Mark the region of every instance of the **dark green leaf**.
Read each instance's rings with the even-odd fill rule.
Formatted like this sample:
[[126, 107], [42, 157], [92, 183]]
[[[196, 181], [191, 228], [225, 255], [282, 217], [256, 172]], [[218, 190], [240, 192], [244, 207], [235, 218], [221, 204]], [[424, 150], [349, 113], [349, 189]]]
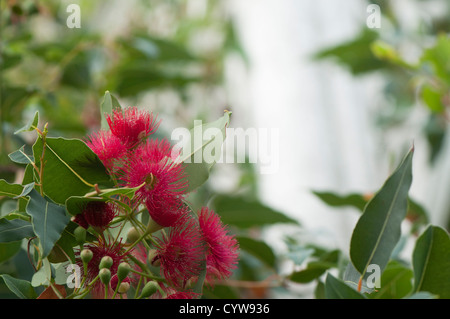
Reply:
[[17, 279], [6, 274], [2, 274], [4, 275], [0, 275], [0, 276], [4, 281], [7, 286], [15, 295], [21, 299], [34, 299], [38, 296], [37, 295], [32, 286], [31, 283], [25, 280]]
[[446, 299], [450, 298], [450, 238], [448, 233], [442, 228], [435, 226], [429, 226], [422, 235], [418, 239], [413, 254], [414, 284], [414, 292], [425, 291], [437, 295], [441, 298]]
[[20, 240], [25, 238], [34, 237], [34, 232], [31, 224], [28, 222], [20, 219], [8, 220], [4, 218], [0, 218], [0, 243], [11, 242]]
[[6, 196], [12, 198], [19, 196], [22, 192], [24, 188], [24, 186], [17, 184], [11, 184], [6, 181], [2, 179], [1, 181], [0, 179], [0, 196]]
[[0, 263], [1, 263], [9, 259], [18, 253], [21, 248], [21, 241], [14, 241], [16, 242], [0, 243]]
[[239, 244], [239, 248], [246, 251], [263, 262], [270, 267], [274, 268], [276, 265], [276, 258], [274, 253], [271, 247], [262, 241], [247, 237], [236, 237]]
[[247, 200], [243, 198], [221, 195], [214, 198], [213, 205], [216, 212], [220, 215], [223, 222], [229, 225], [234, 225], [240, 228], [248, 228], [256, 226], [257, 227], [281, 223], [289, 223], [298, 225], [299, 222], [255, 200]]
[[407, 213], [408, 201], [408, 194], [412, 179], [412, 164], [413, 150], [412, 148], [401, 164], [394, 173], [390, 176], [377, 194], [370, 200], [355, 227], [351, 238], [350, 251], [350, 257], [355, 267], [363, 276], [370, 264], [375, 264], [379, 266], [382, 272], [389, 260], [392, 252], [396, 246], [401, 236], [401, 224]]

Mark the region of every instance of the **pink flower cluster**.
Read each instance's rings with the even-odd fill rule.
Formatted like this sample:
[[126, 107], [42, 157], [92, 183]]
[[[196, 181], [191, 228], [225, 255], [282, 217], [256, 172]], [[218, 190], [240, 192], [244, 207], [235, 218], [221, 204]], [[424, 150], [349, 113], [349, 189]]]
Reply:
[[[159, 283], [161, 290], [166, 292], [165, 297], [175, 298], [198, 297], [190, 289], [199, 278], [202, 271], [206, 269], [206, 282], [212, 286], [216, 280], [222, 280], [230, 277], [237, 265], [238, 255], [238, 242], [228, 231], [218, 215], [211, 209], [204, 207], [196, 213], [191, 211], [186, 202], [188, 184], [183, 163], [174, 162], [171, 157], [174, 150], [170, 142], [165, 139], [149, 138], [161, 124], [153, 114], [131, 107], [121, 110], [116, 110], [106, 118], [110, 129], [91, 134], [86, 143], [100, 159], [111, 176], [118, 186], [127, 187], [139, 187], [132, 203], [128, 203], [132, 208], [145, 207], [153, 224], [158, 226], [151, 232], [164, 228], [163, 232], [153, 233], [154, 238], [152, 251], [146, 251], [141, 243], [130, 252], [138, 260], [159, 267], [161, 276], [165, 278], [165, 283]], [[110, 203], [92, 203], [73, 220], [85, 228], [91, 225], [104, 230], [118, 212]], [[111, 268], [113, 277], [119, 261], [129, 262], [128, 256], [123, 254], [127, 246], [113, 240], [111, 248], [103, 237], [104, 243], [90, 245], [94, 254], [89, 272], [93, 277], [98, 271], [98, 262], [106, 254], [113, 258], [116, 268]]]

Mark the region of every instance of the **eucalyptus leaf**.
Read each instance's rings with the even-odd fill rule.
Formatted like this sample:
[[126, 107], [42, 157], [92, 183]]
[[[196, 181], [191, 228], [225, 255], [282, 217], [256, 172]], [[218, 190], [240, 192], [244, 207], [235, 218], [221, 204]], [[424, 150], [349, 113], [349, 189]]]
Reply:
[[107, 113], [108, 115], [113, 113], [113, 111], [121, 111], [122, 109], [121, 105], [120, 104], [116, 98], [108, 91], [106, 91], [102, 102], [100, 107], [102, 116], [101, 119], [101, 127], [103, 130], [107, 130], [109, 128], [106, 118]]
[[325, 284], [325, 298], [328, 299], [366, 299], [366, 297], [355, 290], [349, 286], [341, 280], [328, 273], [326, 277]]
[[25, 280], [19, 279], [17, 279], [7, 274], [2, 274], [4, 275], [0, 275], [0, 276], [4, 281], [6, 285], [15, 295], [21, 299], [34, 299], [38, 296], [37, 295], [32, 286], [30, 282]]
[[65, 208], [52, 202], [44, 198], [34, 190], [29, 193], [30, 199], [26, 207], [27, 213], [31, 216], [32, 220], [33, 229], [39, 240], [41, 248], [41, 258], [47, 257], [60, 237], [70, 220], [66, 213]]
[[15, 132], [15, 134], [17, 134], [23, 132], [27, 132], [35, 130], [37, 128], [39, 119], [39, 113], [40, 112], [36, 111], [34, 116], [33, 119], [31, 119], [29, 123], [28, 123], [24, 126]]
[[363, 276], [371, 264], [377, 265], [382, 272], [389, 260], [394, 249], [399, 241], [401, 234], [401, 224], [406, 215], [408, 206], [408, 194], [412, 181], [412, 167], [413, 149], [411, 149], [398, 168], [387, 180], [381, 189], [368, 203], [363, 213], [359, 219], [353, 231], [350, 246], [350, 257], [353, 265]]
[[276, 266], [276, 257], [271, 247], [267, 244], [265, 242], [248, 237], [240, 236], [236, 238], [239, 243], [239, 248], [246, 251], [263, 262], [270, 267], [275, 268]]
[[[111, 181], [103, 165], [95, 153], [82, 141], [78, 139], [52, 138], [45, 138], [44, 167], [43, 175], [41, 183], [45, 194], [57, 203], [64, 204], [67, 198], [71, 196], [81, 196], [92, 190], [95, 184], [102, 185], [110, 185]], [[44, 147], [44, 141], [40, 136], [33, 146], [33, 151], [37, 166], [40, 166], [40, 159], [43, 153]]]
[[282, 223], [299, 225], [299, 222], [274, 209], [267, 206], [256, 200], [247, 200], [246, 198], [221, 195], [214, 198], [212, 205], [214, 206], [215, 210], [221, 217], [222, 221], [226, 224], [234, 225], [240, 228], [258, 227]]
[[8, 220], [5, 218], [0, 218], [0, 243], [11, 242], [17, 241], [26, 238], [32, 237], [35, 235], [33, 229], [32, 224], [26, 221], [20, 219]]
[[184, 140], [180, 141], [177, 146], [180, 152], [178, 161], [183, 163], [188, 183], [187, 192], [190, 192], [203, 184], [209, 177], [209, 172], [212, 167], [220, 157], [222, 144], [226, 137], [226, 129], [229, 125], [230, 121], [231, 112], [225, 111], [224, 115], [216, 121], [209, 123], [200, 125], [196, 125], [189, 132], [189, 136], [183, 136]]
[[443, 229], [437, 226], [430, 225], [417, 240], [413, 253], [414, 287], [414, 292], [425, 291], [437, 295], [441, 298], [446, 299], [450, 298], [450, 238], [448, 233]]
[[14, 162], [20, 164], [32, 164], [34, 163], [34, 159], [33, 155], [30, 155], [25, 152], [25, 145], [20, 148], [20, 149], [13, 152], [8, 155], [9, 158]]

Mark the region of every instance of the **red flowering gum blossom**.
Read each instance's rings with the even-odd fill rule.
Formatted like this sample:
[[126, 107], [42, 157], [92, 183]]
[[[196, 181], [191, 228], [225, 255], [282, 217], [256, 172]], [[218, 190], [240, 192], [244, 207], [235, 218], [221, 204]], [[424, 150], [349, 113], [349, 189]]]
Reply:
[[76, 215], [73, 221], [77, 223], [81, 226], [87, 229], [89, 225], [101, 229], [105, 229], [117, 214], [117, 206], [112, 203], [103, 202], [99, 201], [91, 201], [85, 206], [80, 214]]
[[169, 227], [173, 226], [182, 218], [186, 215], [189, 211], [188, 207], [184, 204], [182, 200], [175, 198], [168, 201], [147, 200], [145, 204], [148, 211], [152, 220], [162, 227]]
[[159, 122], [153, 114], [143, 110], [139, 110], [135, 107], [128, 107], [122, 111], [114, 110], [113, 113], [106, 118], [112, 134], [121, 139], [122, 142], [130, 148], [135, 146], [142, 140], [155, 132], [161, 123]]
[[208, 283], [212, 284], [217, 279], [222, 280], [231, 276], [232, 270], [237, 267], [238, 253], [238, 243], [234, 236], [229, 235], [225, 226], [218, 215], [213, 211], [204, 206], [199, 212], [199, 226], [208, 247], [207, 254], [207, 270], [206, 279]]
[[110, 172], [114, 172], [116, 169], [116, 165], [126, 156], [127, 152], [127, 147], [122, 143], [121, 139], [114, 135], [109, 131], [99, 131], [99, 132], [91, 134], [86, 142], [88, 146], [99, 158], [103, 164]]
[[159, 205], [163, 202], [169, 203], [171, 206], [176, 205], [187, 186], [187, 182], [182, 164], [173, 162], [171, 158], [172, 147], [169, 141], [165, 140], [152, 139], [147, 141], [139, 146], [124, 165], [121, 173], [123, 182], [125, 186], [136, 187], [145, 183], [136, 193], [136, 197], [139, 202], [145, 203], [155, 207]]
[[197, 224], [195, 220], [189, 216], [185, 216], [182, 221], [175, 226], [170, 228], [167, 234], [163, 234], [161, 238], [157, 239], [159, 246], [157, 249], [157, 258], [160, 263], [160, 270], [168, 282], [173, 286], [179, 288], [183, 288], [188, 280], [199, 275], [202, 267], [201, 266], [202, 262], [205, 258], [205, 245]]

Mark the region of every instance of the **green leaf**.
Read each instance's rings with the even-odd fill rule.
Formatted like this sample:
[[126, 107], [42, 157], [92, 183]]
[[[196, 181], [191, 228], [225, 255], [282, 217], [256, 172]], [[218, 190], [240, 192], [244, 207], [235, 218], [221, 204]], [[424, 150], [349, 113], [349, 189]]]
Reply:
[[442, 34], [437, 37], [435, 45], [424, 51], [424, 53], [421, 58], [422, 65], [430, 64], [434, 74], [440, 79], [448, 85], [450, 85], [450, 76], [449, 78], [450, 70], [450, 39], [446, 34]]
[[441, 298], [446, 299], [450, 298], [450, 238], [448, 233], [442, 228], [435, 226], [429, 226], [417, 240], [413, 253], [414, 287], [414, 292], [426, 291], [439, 296]]
[[102, 113], [101, 122], [101, 129], [106, 130], [109, 128], [106, 118], [105, 114], [111, 114], [116, 110], [121, 112], [122, 108], [120, 104], [116, 98], [112, 95], [111, 95], [109, 91], [106, 91], [103, 100], [101, 104], [101, 115]]
[[39, 119], [39, 114], [37, 110], [32, 120], [20, 129], [15, 132], [14, 134], [17, 134], [23, 132], [27, 132], [35, 130], [37, 128]]
[[351, 238], [350, 249], [350, 257], [353, 265], [363, 276], [370, 264], [377, 264], [382, 272], [389, 260], [392, 252], [396, 246], [401, 236], [401, 224], [407, 213], [409, 188], [412, 182], [412, 167], [413, 149], [411, 149], [401, 164], [394, 173], [390, 176], [377, 194], [370, 200], [355, 227]]
[[15, 184], [11, 184], [6, 181], [2, 179], [1, 181], [0, 179], [0, 196], [6, 196], [12, 198], [16, 198], [14, 197], [20, 196], [24, 189], [24, 185]]
[[399, 299], [403, 298], [409, 294], [413, 288], [412, 283], [413, 273], [411, 269], [407, 267], [396, 261], [391, 261], [387, 266], [383, 273], [381, 277], [381, 285], [373, 295], [369, 296], [374, 299]]
[[[106, 170], [100, 160], [84, 142], [78, 139], [52, 138], [46, 137], [46, 141], [44, 157], [45, 162], [42, 181], [44, 193], [54, 201], [60, 204], [64, 204], [67, 198], [71, 196], [80, 196], [85, 194], [91, 190], [95, 184], [110, 184], [110, 179], [106, 172]], [[42, 138], [39, 137], [33, 147], [33, 151], [37, 166], [39, 167], [44, 144]]]
[[51, 202], [43, 197], [34, 190], [29, 193], [29, 201], [26, 208], [26, 212], [31, 216], [34, 232], [39, 239], [41, 248], [41, 257], [44, 258], [50, 253], [54, 246], [61, 236], [62, 233], [70, 220], [66, 213], [66, 211], [64, 207]]
[[445, 107], [443, 103], [443, 99], [445, 92], [442, 92], [438, 91], [430, 85], [424, 85], [422, 89], [421, 96], [427, 107], [433, 112], [442, 113], [445, 109]]
[[329, 192], [325, 192], [313, 191], [314, 196], [315, 195], [328, 205], [330, 206], [337, 207], [352, 206], [362, 211], [366, 205], [367, 201], [362, 194], [353, 194], [341, 195]]
[[226, 129], [230, 122], [231, 112], [225, 111], [225, 115], [213, 122], [201, 125], [195, 125], [189, 132], [189, 136], [183, 136], [184, 139], [177, 146], [180, 150], [179, 162], [183, 162], [188, 183], [188, 187], [186, 191], [190, 192], [203, 184], [209, 177], [209, 171], [221, 156], [221, 146], [226, 137]]
[[0, 218], [0, 243], [11, 242], [17, 241], [26, 238], [32, 237], [35, 235], [33, 229], [32, 225], [28, 222], [20, 219], [8, 220], [4, 218]]
[[355, 75], [363, 74], [369, 72], [380, 69], [386, 66], [384, 62], [374, 56], [370, 48], [371, 44], [378, 38], [378, 34], [372, 30], [365, 28], [358, 36], [351, 40], [334, 47], [328, 48], [319, 52], [315, 55], [315, 59], [333, 58], [338, 63], [346, 67]]
[[276, 258], [274, 253], [271, 247], [262, 241], [247, 237], [238, 237], [236, 238], [239, 243], [239, 248], [246, 251], [263, 262], [267, 265], [273, 268], [276, 266]]
[[321, 255], [319, 259], [308, 263], [306, 268], [296, 272], [292, 273], [289, 279], [294, 282], [301, 283], [308, 283], [314, 280], [319, 278], [321, 276], [329, 269], [337, 266], [337, 264], [339, 257], [339, 250], [334, 250]]
[[34, 163], [34, 159], [33, 155], [26, 154], [25, 149], [25, 145], [20, 148], [20, 149], [13, 152], [8, 155], [9, 158], [14, 162], [20, 164], [29, 164]]
[[256, 226], [257, 227], [280, 223], [299, 224], [297, 221], [255, 200], [247, 200], [243, 198], [220, 195], [213, 200], [213, 205], [216, 212], [220, 215], [222, 220], [225, 224], [234, 225], [240, 228], [248, 228]]
[[0, 263], [1, 263], [9, 259], [18, 253], [21, 248], [22, 241], [15, 241], [15, 242], [1, 243], [0, 244]]
[[18, 297], [22, 299], [34, 299], [38, 296], [37, 295], [32, 286], [31, 283], [25, 280], [17, 279], [6, 274], [2, 274], [4, 275], [0, 275], [0, 276], [4, 281], [7, 287]]
[[325, 284], [325, 298], [328, 299], [367, 299], [363, 295], [356, 291], [341, 280], [336, 278], [329, 273], [328, 273], [326, 277]]

